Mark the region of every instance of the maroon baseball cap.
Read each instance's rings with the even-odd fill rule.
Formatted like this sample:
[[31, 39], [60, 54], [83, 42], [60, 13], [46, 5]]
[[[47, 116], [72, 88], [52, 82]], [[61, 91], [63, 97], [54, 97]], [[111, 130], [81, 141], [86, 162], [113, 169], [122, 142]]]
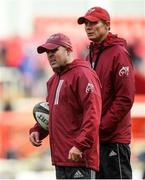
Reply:
[[78, 18], [78, 24], [82, 24], [86, 21], [84, 20], [88, 20], [92, 22], [97, 22], [99, 20], [110, 21], [110, 16], [108, 12], [104, 9], [100, 7], [94, 7], [90, 9], [89, 9], [85, 15], [81, 17]]
[[37, 47], [37, 52], [40, 54], [46, 52], [48, 50], [50, 50], [58, 48], [60, 46], [62, 46], [71, 50], [72, 50], [72, 45], [70, 39], [65, 35], [61, 33], [56, 33], [58, 34], [54, 34], [49, 37], [46, 42], [46, 43], [41, 45]]

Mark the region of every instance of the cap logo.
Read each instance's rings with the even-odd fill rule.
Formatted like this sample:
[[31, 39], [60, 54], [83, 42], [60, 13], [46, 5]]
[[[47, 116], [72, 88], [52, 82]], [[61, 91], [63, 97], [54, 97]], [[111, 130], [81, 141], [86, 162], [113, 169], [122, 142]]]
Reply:
[[95, 11], [95, 8], [90, 8], [92, 9], [88, 10], [88, 13], [91, 13]]
[[49, 40], [53, 40], [54, 39], [59, 38], [59, 35], [55, 34], [57, 35], [53, 35], [49, 37]]

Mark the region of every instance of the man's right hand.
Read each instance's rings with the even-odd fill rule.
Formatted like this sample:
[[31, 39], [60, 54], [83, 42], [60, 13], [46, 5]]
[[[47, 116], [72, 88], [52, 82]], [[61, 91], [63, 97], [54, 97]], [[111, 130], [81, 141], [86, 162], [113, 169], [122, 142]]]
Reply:
[[33, 132], [29, 135], [29, 139], [32, 145], [38, 147], [42, 145], [42, 142], [39, 138], [39, 132], [35, 132], [37, 131]]

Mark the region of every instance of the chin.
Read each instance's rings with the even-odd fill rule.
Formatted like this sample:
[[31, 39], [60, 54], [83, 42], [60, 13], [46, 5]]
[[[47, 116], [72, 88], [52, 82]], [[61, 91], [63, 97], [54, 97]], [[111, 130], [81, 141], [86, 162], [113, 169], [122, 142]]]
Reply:
[[90, 40], [94, 42], [100, 42], [100, 38], [93, 37], [89, 37], [89, 41]]
[[97, 39], [93, 37], [89, 37], [88, 36], [89, 40], [94, 41]]
[[87, 35], [90, 40], [97, 38], [93, 35]]
[[58, 65], [54, 64], [56, 65], [51, 65], [52, 69], [58, 68]]

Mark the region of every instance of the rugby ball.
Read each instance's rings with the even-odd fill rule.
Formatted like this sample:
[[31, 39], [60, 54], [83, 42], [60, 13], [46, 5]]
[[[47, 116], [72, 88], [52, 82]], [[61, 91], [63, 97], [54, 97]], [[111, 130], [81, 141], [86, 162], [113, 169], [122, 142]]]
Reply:
[[33, 109], [33, 113], [34, 119], [38, 122], [40, 126], [46, 130], [48, 130], [49, 118], [49, 106], [48, 102], [40, 102], [36, 104]]

